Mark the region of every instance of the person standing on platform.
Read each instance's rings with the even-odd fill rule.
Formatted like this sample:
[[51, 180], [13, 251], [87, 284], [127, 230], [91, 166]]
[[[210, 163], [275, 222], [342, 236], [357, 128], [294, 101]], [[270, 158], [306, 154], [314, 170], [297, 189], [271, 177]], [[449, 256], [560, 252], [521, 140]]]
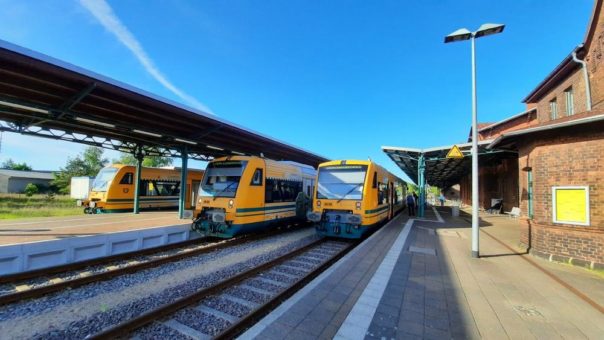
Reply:
[[414, 196], [410, 193], [409, 192], [406, 198], [406, 199], [408, 210], [408, 215], [411, 216], [415, 216], [415, 200]]
[[420, 203], [419, 198], [416, 192], [413, 192], [413, 196], [415, 201], [415, 207], [417, 211], [419, 208]]
[[445, 199], [443, 192], [442, 194], [442, 191], [439, 197], [439, 199], [441, 207], [445, 206], [444, 205]]

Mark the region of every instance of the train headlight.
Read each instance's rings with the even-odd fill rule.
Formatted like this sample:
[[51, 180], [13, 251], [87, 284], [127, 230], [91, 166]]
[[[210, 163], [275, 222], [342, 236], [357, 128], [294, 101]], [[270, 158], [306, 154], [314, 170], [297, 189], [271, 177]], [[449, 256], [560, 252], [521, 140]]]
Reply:
[[317, 206], [320, 207], [321, 205], [321, 201], [317, 200]]
[[356, 202], [356, 209], [359, 210], [361, 209], [361, 202], [359, 201], [360, 202]]
[[89, 207], [93, 208], [96, 207], [96, 202], [95, 201], [91, 201], [89, 204]]
[[232, 199], [228, 201], [228, 208], [233, 208], [234, 203], [234, 199], [233, 201]]

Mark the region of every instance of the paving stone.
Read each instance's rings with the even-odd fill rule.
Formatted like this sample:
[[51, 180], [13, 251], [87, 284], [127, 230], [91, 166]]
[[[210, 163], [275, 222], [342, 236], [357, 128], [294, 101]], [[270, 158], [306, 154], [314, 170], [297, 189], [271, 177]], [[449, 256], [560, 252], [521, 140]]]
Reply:
[[424, 330], [424, 325], [421, 323], [412, 322], [408, 321], [404, 321], [399, 323], [398, 328], [400, 331], [404, 331], [406, 333], [421, 336], [423, 336]]
[[437, 340], [446, 339], [450, 339], [451, 337], [449, 332], [438, 329], [428, 327], [424, 327], [424, 339], [433, 339]]
[[[315, 336], [307, 332], [303, 331], [299, 328], [295, 329], [286, 335], [285, 339], [288, 340], [306, 340], [311, 339]], [[283, 340], [283, 335], [282, 338]]]
[[399, 308], [385, 304], [380, 302], [380, 303], [376, 310], [376, 313], [382, 313], [398, 317], [400, 312], [400, 308]]
[[323, 322], [323, 321], [315, 319], [307, 318], [305, 318], [296, 328], [296, 329], [301, 330], [315, 337], [319, 336], [323, 331], [324, 328], [329, 324], [329, 320]]
[[426, 317], [426, 318], [424, 322], [425, 327], [433, 328], [446, 331], [449, 330], [449, 319], [447, 318], [438, 318]]
[[398, 330], [397, 329], [396, 335], [396, 339], [409, 340], [422, 340], [423, 338], [422, 336], [411, 334], [404, 331]]

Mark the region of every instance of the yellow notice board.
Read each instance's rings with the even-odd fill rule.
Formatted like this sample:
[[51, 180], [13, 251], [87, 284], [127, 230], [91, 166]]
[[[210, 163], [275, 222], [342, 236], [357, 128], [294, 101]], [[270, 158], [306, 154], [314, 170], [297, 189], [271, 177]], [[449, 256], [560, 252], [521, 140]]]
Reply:
[[552, 187], [553, 207], [553, 219], [554, 223], [562, 223], [584, 225], [589, 225], [589, 186], [569, 186], [567, 187]]

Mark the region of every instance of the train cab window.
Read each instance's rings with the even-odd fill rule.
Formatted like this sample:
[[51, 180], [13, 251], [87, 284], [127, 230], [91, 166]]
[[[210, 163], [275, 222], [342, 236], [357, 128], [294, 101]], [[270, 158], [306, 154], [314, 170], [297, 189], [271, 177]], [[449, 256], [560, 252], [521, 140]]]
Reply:
[[263, 170], [261, 169], [256, 169], [253, 176], [252, 180], [250, 184], [252, 186], [262, 186], [263, 182]]
[[377, 188], [377, 172], [374, 172], [373, 180], [372, 184], [372, 188]]
[[133, 173], [131, 172], [129, 172], [125, 174], [124, 175], [120, 181], [120, 184], [132, 184], [133, 182]]

